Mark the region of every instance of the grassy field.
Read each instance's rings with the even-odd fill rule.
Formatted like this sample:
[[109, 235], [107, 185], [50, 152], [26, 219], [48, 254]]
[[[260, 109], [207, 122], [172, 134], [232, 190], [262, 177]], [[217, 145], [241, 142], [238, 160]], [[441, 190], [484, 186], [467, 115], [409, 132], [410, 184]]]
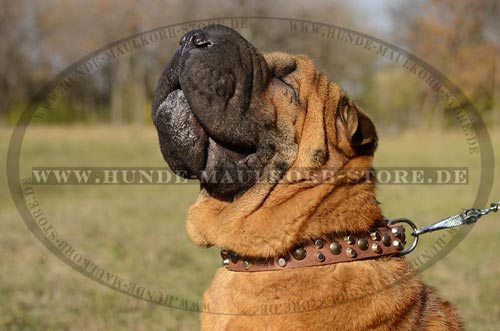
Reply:
[[[127, 281], [183, 298], [199, 300], [219, 264], [218, 251], [198, 248], [189, 242], [184, 227], [185, 215], [189, 205], [195, 200], [197, 185], [90, 186], [36, 186], [36, 195], [50, 223], [62, 238], [98, 265]], [[0, 127], [0, 222], [0, 330], [198, 330], [198, 314], [144, 302], [109, 289], [79, 274], [49, 252], [30, 232], [17, 212], [7, 187], [5, 160], [11, 128]], [[381, 135], [380, 147], [376, 157], [376, 166], [464, 166], [470, 169], [469, 185], [380, 185], [379, 198], [387, 217], [409, 217], [421, 226], [470, 206], [476, 194], [480, 163], [477, 157], [468, 154], [464, 136], [459, 132], [441, 133], [416, 131], [395, 135]], [[153, 127], [87, 127], [83, 126], [57, 127], [31, 126], [23, 143], [21, 162], [23, 176], [28, 176], [33, 166], [164, 166]], [[441, 295], [456, 304], [469, 330], [500, 330], [500, 304], [498, 300], [500, 289], [498, 253], [500, 249], [500, 213], [481, 220], [455, 250], [422, 274], [428, 283], [437, 287]], [[496, 179], [490, 200], [500, 200], [500, 163], [496, 162]], [[500, 130], [492, 133], [498, 156], [500, 150]], [[431, 235], [422, 239], [421, 251], [434, 241]]]

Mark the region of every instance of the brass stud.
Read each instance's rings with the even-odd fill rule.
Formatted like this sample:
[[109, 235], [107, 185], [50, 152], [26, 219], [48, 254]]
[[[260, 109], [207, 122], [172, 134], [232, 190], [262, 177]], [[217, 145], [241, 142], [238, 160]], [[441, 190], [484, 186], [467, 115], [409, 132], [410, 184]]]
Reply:
[[284, 268], [287, 264], [287, 260], [286, 262], [285, 258], [282, 258], [282, 257], [278, 259], [278, 264], [279, 266]]
[[371, 231], [370, 236], [373, 241], [377, 241], [380, 240], [380, 234], [376, 231], [373, 232], [372, 233]]
[[397, 239], [393, 241], [393, 246], [399, 251], [400, 251], [404, 248], [402, 243], [398, 240]]
[[391, 238], [389, 234], [385, 233], [382, 238], [382, 243], [387, 247], [389, 247], [391, 244]]
[[368, 239], [366, 238], [360, 238], [357, 243], [359, 248], [363, 251], [368, 249]]
[[346, 251], [347, 256], [353, 258], [355, 258], [357, 255], [356, 251], [352, 248], [347, 248]]
[[317, 261], [321, 262], [325, 261], [325, 255], [321, 252], [316, 253], [316, 257], [315, 255]]
[[329, 246], [329, 249], [332, 254], [337, 255], [341, 253], [342, 249], [342, 248], [341, 244], [337, 241], [333, 241]]
[[319, 249], [323, 248], [324, 243], [323, 242], [321, 239], [317, 239], [315, 242], [315, 246]]
[[392, 234], [396, 236], [399, 234], [399, 228], [397, 227], [392, 227], [391, 230]]
[[344, 240], [345, 240], [347, 244], [351, 245], [355, 243], [355, 239], [353, 235], [349, 235], [345, 237]]
[[242, 264], [245, 269], [245, 270], [249, 270], [250, 269], [252, 265], [251, 263], [247, 261], [243, 261]]
[[239, 258], [238, 254], [234, 252], [231, 252], [230, 255], [230, 259], [232, 263], [236, 264], [238, 262]]
[[378, 254], [381, 254], [382, 253], [382, 249], [379, 244], [375, 243], [373, 243], [371, 247], [372, 251]]
[[307, 253], [305, 249], [302, 247], [298, 247], [292, 251], [292, 256], [297, 260], [302, 260], [306, 257]]

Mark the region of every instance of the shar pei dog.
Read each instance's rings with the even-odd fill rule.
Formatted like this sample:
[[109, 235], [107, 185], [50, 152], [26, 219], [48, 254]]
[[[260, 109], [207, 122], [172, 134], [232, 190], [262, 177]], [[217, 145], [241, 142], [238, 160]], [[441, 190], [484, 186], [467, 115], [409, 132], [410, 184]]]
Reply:
[[161, 152], [172, 170], [178, 175], [200, 181], [200, 194], [187, 213], [187, 232], [195, 244], [205, 247], [215, 246], [220, 249], [224, 266], [218, 270], [203, 298], [201, 329], [207, 330], [461, 330], [462, 325], [454, 307], [436, 295], [434, 290], [413, 274], [409, 264], [400, 254], [406, 244], [403, 227], [388, 224], [376, 199], [374, 181], [365, 179], [372, 168], [373, 155], [377, 145], [377, 134], [373, 122], [346, 94], [337, 84], [328, 80], [306, 56], [281, 53], [262, 54], [237, 32], [223, 25], [212, 25], [187, 33], [160, 77], [152, 109], [152, 118], [158, 133]]

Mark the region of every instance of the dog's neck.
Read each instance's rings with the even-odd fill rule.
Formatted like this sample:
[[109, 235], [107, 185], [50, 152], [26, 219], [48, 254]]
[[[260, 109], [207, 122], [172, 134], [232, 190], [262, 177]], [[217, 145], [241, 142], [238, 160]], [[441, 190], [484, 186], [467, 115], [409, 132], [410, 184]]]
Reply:
[[[364, 181], [344, 174], [325, 183], [302, 181], [290, 184], [273, 184], [265, 183], [257, 184], [234, 202], [221, 201], [212, 197], [202, 190], [197, 201], [190, 209], [187, 220], [187, 228], [189, 236], [196, 244], [207, 247], [215, 246], [237, 252], [242, 255], [256, 257], [270, 257], [285, 253], [291, 249], [299, 242], [337, 233], [352, 233], [369, 231], [370, 229], [384, 225], [382, 213], [375, 196], [374, 182]], [[359, 169], [359, 161], [349, 167]], [[342, 168], [348, 170], [349, 166]]]

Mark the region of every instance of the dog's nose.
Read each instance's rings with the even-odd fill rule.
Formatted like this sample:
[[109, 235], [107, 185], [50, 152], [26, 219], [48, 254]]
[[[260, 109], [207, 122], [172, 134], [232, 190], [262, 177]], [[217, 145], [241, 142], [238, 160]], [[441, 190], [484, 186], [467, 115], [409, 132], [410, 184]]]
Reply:
[[200, 30], [192, 30], [184, 35], [180, 40], [179, 44], [183, 47], [187, 47], [192, 46], [199, 48], [201, 48], [210, 47], [212, 44], [208, 39], [204, 32]]

